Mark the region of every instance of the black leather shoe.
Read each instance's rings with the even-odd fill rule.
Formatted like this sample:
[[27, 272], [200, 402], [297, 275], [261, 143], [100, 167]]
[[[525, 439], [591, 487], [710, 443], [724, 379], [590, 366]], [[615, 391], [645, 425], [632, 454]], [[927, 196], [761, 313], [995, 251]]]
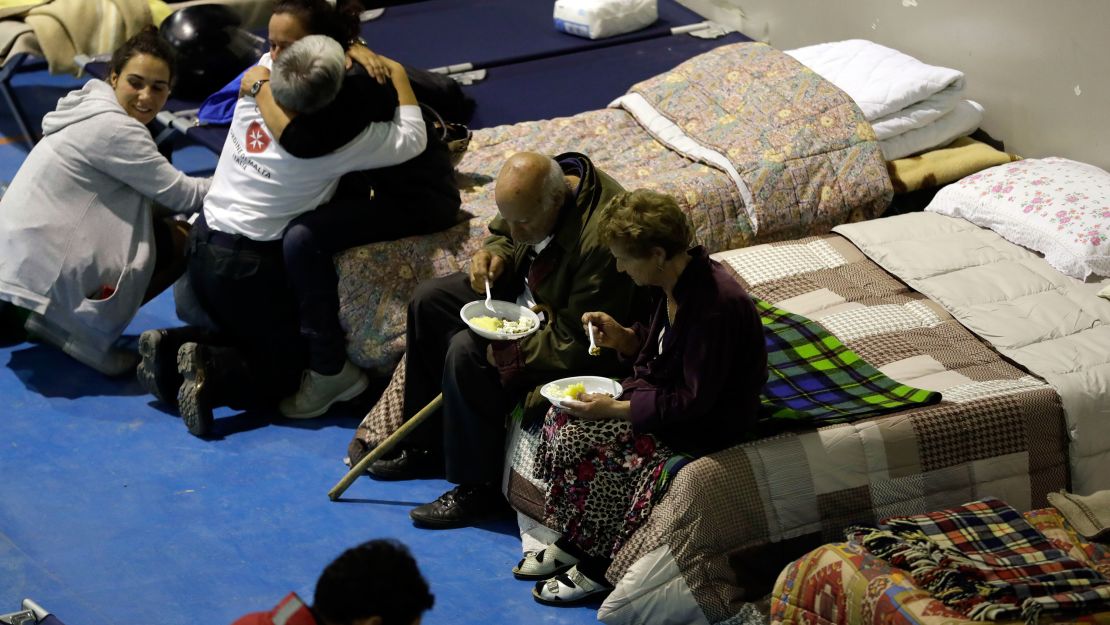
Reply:
[[462, 527], [511, 516], [512, 510], [497, 487], [489, 485], [460, 485], [440, 496], [436, 501], [417, 507], [410, 511], [410, 517], [419, 526], [431, 529], [448, 529]]
[[443, 459], [440, 455], [422, 449], [405, 447], [401, 449], [399, 453], [389, 458], [381, 458], [370, 464], [366, 471], [375, 478], [382, 480], [401, 480], [443, 478], [445, 473]]

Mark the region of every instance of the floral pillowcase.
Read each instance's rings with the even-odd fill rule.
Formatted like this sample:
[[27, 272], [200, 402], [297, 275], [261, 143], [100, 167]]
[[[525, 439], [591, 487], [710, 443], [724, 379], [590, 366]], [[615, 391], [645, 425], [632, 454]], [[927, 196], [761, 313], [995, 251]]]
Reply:
[[1053, 158], [1029, 159], [994, 167], [964, 178], [940, 190], [926, 210], [962, 218], [994, 231], [1011, 242], [1042, 253], [1048, 262], [1063, 273], [1082, 280], [1092, 273], [1110, 277], [1110, 173], [1094, 166], [1062, 158]]

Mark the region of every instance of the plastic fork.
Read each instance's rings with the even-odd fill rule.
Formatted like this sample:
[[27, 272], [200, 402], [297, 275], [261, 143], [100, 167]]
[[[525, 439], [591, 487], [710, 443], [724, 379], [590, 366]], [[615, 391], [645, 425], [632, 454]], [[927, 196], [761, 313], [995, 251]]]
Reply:
[[496, 312], [494, 308], [491, 303], [492, 298], [491, 293], [491, 288], [490, 283], [488, 277], [485, 281], [485, 287], [486, 295], [485, 306], [488, 310], [492, 312]]
[[589, 352], [588, 350], [589, 355], [596, 356], [600, 354], [600, 348], [597, 347], [595, 340], [595, 328], [591, 320], [588, 323], [588, 331], [590, 343]]

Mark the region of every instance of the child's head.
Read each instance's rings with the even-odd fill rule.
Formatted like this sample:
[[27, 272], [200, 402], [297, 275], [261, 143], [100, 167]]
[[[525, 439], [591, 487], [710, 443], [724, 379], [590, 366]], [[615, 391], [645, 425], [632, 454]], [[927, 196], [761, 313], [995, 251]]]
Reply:
[[347, 550], [325, 568], [316, 585], [313, 610], [326, 625], [412, 625], [419, 622], [420, 616], [434, 605], [434, 598], [409, 551], [403, 544], [393, 540], [372, 540]]

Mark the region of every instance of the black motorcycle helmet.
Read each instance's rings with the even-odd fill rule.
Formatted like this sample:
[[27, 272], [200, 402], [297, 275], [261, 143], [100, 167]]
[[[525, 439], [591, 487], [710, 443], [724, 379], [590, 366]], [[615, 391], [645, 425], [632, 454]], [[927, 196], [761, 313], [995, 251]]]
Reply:
[[174, 48], [177, 53], [178, 76], [174, 96], [187, 100], [201, 100], [221, 88], [245, 69], [256, 62], [266, 47], [264, 40], [240, 28], [241, 21], [238, 15], [225, 5], [215, 4], [203, 4], [183, 8], [170, 15], [160, 26], [160, 33]]

